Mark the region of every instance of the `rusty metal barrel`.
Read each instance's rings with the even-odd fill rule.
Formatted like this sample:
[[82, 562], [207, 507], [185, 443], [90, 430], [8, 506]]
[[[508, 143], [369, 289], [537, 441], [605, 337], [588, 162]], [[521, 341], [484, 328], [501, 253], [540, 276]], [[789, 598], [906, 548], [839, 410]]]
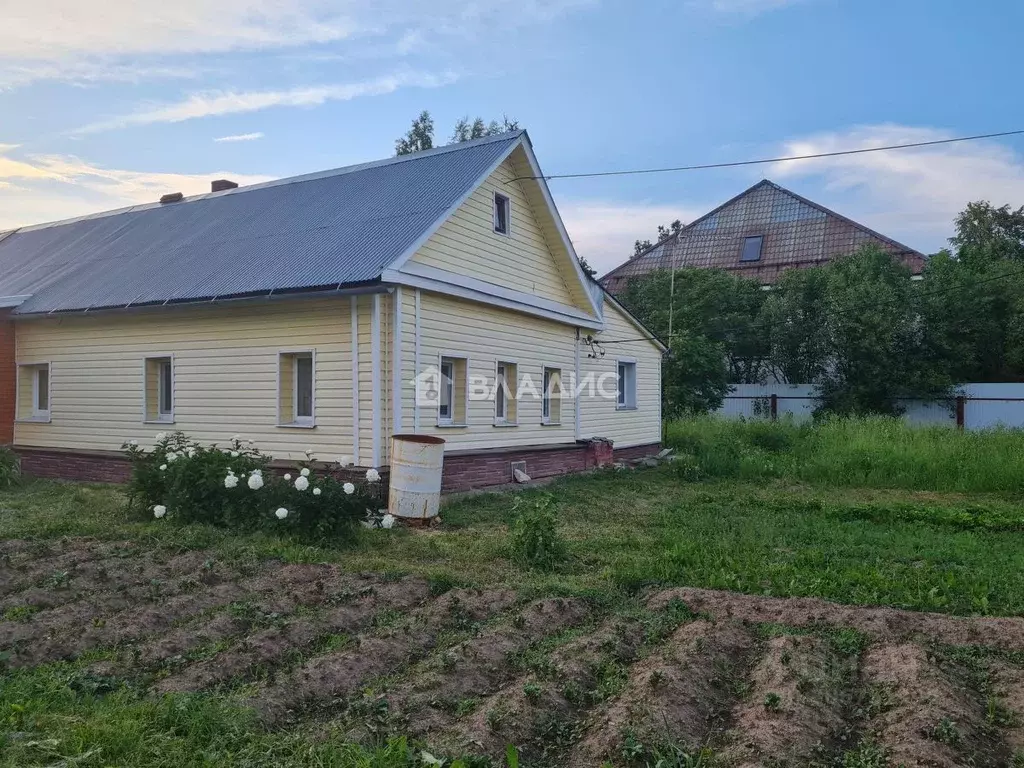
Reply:
[[438, 515], [439, 507], [445, 439], [433, 436], [412, 434], [397, 434], [392, 437], [390, 468], [389, 513], [405, 520], [428, 520]]

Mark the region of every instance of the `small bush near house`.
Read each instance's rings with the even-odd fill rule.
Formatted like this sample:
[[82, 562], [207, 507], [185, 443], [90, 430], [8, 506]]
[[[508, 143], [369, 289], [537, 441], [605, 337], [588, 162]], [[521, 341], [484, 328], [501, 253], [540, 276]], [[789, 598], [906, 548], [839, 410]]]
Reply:
[[554, 497], [550, 494], [545, 493], [534, 496], [517, 495], [512, 501], [513, 511], [517, 515], [511, 530], [511, 545], [513, 558], [522, 565], [541, 570], [550, 570], [566, 559], [567, 552], [565, 544], [558, 531]]
[[20, 463], [16, 453], [12, 449], [5, 447], [0, 447], [0, 489], [10, 488], [20, 480]]
[[347, 537], [354, 525], [377, 506], [375, 490], [379, 477], [373, 469], [367, 473], [367, 483], [358, 485], [341, 481], [322, 471], [315, 472], [309, 464], [313, 459], [311, 452], [307, 452], [307, 459], [294, 474], [279, 476], [268, 470], [270, 458], [249, 442], [234, 436], [227, 447], [203, 446], [179, 432], [158, 434], [153, 451], [144, 451], [134, 440], [122, 446], [133, 466], [128, 489], [129, 506], [137, 512], [182, 523], [201, 523], [246, 530], [264, 528], [293, 535], [307, 541]]

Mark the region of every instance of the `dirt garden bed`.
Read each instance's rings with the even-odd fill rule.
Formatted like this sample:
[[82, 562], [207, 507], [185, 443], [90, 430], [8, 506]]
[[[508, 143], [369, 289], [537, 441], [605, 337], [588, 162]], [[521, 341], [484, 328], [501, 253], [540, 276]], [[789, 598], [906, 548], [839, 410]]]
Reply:
[[703, 752], [713, 765], [774, 766], [848, 765], [1008, 766], [1024, 743], [1024, 619], [970, 618], [838, 605], [818, 600], [764, 598], [698, 589], [661, 590], [644, 595], [628, 610], [610, 612], [581, 597], [522, 597], [510, 589], [444, 589], [421, 578], [349, 573], [330, 565], [290, 565], [269, 561], [246, 567], [231, 566], [208, 552], [163, 553], [132, 544], [77, 538], [44, 543], [0, 542], [0, 650], [13, 669], [78, 658], [95, 674], [145, 688], [152, 695], [209, 690], [237, 696], [252, 706], [269, 729], [342, 727], [352, 739], [374, 741], [389, 733], [408, 734], [444, 754], [483, 754], [500, 759], [509, 743], [518, 745], [525, 765], [642, 765]]

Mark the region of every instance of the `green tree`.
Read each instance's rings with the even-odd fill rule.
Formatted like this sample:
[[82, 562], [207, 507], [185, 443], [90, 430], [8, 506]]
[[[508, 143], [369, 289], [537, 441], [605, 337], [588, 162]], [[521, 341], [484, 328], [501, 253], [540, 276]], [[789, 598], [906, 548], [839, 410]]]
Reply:
[[635, 315], [670, 345], [670, 353], [663, 366], [664, 412], [670, 414], [712, 410], [718, 408], [731, 383], [758, 381], [763, 378], [768, 349], [760, 317], [765, 295], [757, 282], [719, 270], [684, 269], [675, 271], [661, 271], [633, 278], [620, 298]]
[[905, 398], [941, 399], [951, 397], [953, 382], [947, 360], [928, 354], [918, 292], [909, 270], [881, 248], [871, 245], [821, 268], [826, 273], [824, 343], [828, 354], [823, 368], [811, 383], [817, 384], [820, 400], [819, 411], [847, 414], [878, 413], [895, 415], [903, 412]]
[[[453, 144], [519, 129], [518, 121], [503, 116], [501, 122], [494, 120], [486, 124], [479, 116], [471, 122], [468, 117], [463, 117], [457, 123], [448, 144]], [[396, 155], [403, 155], [433, 148], [435, 128], [433, 120], [429, 112], [425, 110], [412, 122], [410, 130], [402, 137], [396, 140]]]
[[481, 117], [476, 117], [471, 123], [468, 117], [463, 117], [457, 122], [448, 144], [459, 143], [488, 136], [509, 132], [520, 129], [518, 122], [503, 115], [501, 123], [495, 120], [485, 124]]
[[402, 137], [396, 140], [396, 155], [404, 155], [433, 148], [434, 123], [428, 111], [424, 110], [412, 123], [410, 130]]
[[767, 368], [776, 380], [798, 383], [807, 383], [817, 381], [825, 372], [830, 353], [827, 334], [828, 308], [828, 273], [824, 268], [811, 269], [791, 269], [784, 273], [766, 297], [762, 312], [762, 324], [767, 336], [769, 348]]
[[683, 229], [683, 225], [681, 221], [677, 219], [672, 222], [669, 226], [658, 225], [657, 230], [657, 239], [655, 243], [648, 239], [635, 241], [633, 257], [638, 256], [655, 245], [663, 242], [675, 236]]
[[1024, 206], [1014, 209], [1007, 205], [996, 208], [986, 201], [971, 202], [955, 219], [956, 234], [950, 240], [951, 245], [955, 248], [957, 259], [971, 265], [996, 261], [1013, 261], [1024, 262]]

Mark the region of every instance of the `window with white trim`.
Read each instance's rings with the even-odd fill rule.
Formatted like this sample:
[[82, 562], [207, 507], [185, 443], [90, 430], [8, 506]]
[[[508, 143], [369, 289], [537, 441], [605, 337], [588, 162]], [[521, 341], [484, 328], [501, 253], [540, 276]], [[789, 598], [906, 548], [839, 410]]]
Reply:
[[633, 409], [637, 407], [636, 384], [636, 362], [632, 360], [618, 360], [617, 365], [617, 382], [618, 386], [617, 409]]
[[292, 352], [282, 352], [279, 356], [279, 426], [302, 427], [315, 427], [315, 353], [312, 349]]
[[506, 196], [498, 193], [494, 193], [493, 204], [493, 228], [496, 233], [508, 235], [510, 228], [510, 199]]
[[543, 370], [542, 417], [542, 425], [560, 425], [562, 389], [561, 376], [561, 369], [546, 366]]
[[437, 421], [440, 426], [465, 426], [467, 413], [466, 406], [467, 364], [466, 358], [450, 356], [440, 357], [439, 372], [438, 412]]
[[518, 385], [517, 368], [515, 363], [503, 361], [497, 361], [496, 368], [494, 397], [495, 407], [494, 421], [496, 426], [513, 426], [517, 424], [517, 389]]
[[147, 357], [144, 362], [145, 380], [145, 411], [144, 420], [148, 422], [159, 422], [170, 423], [174, 421], [174, 397], [173, 358], [169, 356]]
[[26, 421], [50, 421], [50, 368], [49, 363], [34, 363], [30, 364], [18, 365], [18, 419]]

